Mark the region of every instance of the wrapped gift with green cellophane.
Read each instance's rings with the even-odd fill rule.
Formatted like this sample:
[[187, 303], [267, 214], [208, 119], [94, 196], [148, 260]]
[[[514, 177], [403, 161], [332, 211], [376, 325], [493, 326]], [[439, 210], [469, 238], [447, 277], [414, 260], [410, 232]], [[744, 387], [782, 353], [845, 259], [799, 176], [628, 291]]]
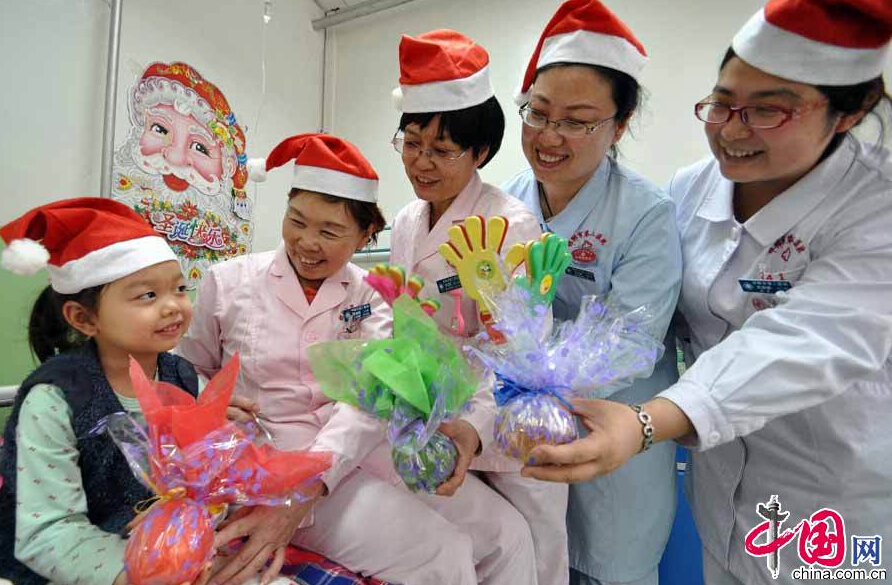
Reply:
[[394, 334], [391, 339], [348, 340], [317, 343], [308, 348], [308, 355], [314, 375], [323, 392], [332, 399], [350, 404], [385, 421], [395, 469], [411, 491], [432, 493], [442, 483], [451, 477], [455, 467], [457, 452], [451, 440], [436, 429], [441, 423], [456, 416], [476, 390], [477, 380], [457, 346], [439, 331], [436, 323], [417, 300], [406, 294], [402, 294], [392, 301]]

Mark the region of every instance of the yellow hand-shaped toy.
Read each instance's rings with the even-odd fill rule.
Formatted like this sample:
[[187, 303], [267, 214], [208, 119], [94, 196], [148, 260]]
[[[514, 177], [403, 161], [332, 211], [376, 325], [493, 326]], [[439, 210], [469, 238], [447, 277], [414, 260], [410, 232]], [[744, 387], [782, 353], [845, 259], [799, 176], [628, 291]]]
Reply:
[[469, 216], [462, 224], [453, 226], [448, 231], [449, 241], [439, 246], [439, 253], [456, 269], [464, 291], [481, 306], [485, 308], [485, 301], [479, 292], [482, 290], [489, 294], [505, 289], [506, 283], [499, 264], [499, 256], [508, 229], [508, 220], [500, 216], [490, 218], [484, 223], [482, 216]]

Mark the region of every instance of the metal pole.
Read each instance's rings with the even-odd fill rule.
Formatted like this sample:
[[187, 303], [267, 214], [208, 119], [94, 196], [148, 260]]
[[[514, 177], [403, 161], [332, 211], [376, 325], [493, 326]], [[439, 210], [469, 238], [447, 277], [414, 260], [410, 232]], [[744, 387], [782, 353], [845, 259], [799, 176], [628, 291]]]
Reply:
[[115, 125], [117, 81], [118, 75], [118, 65], [120, 49], [121, 14], [123, 0], [111, 0], [109, 39], [106, 78], [102, 156], [101, 162], [100, 193], [101, 197], [110, 197], [112, 182], [112, 177]]

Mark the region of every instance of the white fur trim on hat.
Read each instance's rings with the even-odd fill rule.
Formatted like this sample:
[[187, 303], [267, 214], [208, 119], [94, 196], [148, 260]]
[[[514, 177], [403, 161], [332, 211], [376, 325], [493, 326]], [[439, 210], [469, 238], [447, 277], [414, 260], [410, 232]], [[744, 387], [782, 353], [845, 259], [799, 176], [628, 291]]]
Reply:
[[495, 95], [489, 73], [488, 65], [466, 78], [444, 81], [440, 81], [414, 85], [400, 85], [402, 96], [401, 102], [398, 107], [403, 113], [420, 113], [454, 111], [478, 105]]
[[153, 265], [170, 260], [178, 260], [165, 239], [159, 236], [145, 236], [115, 243], [93, 251], [75, 260], [70, 261], [59, 267], [51, 265], [47, 266], [52, 287], [56, 291], [63, 294], [73, 294], [91, 287], [107, 284]]
[[[642, 55], [634, 45], [625, 39], [616, 35], [597, 33], [585, 30], [579, 30], [572, 32], [550, 36], [544, 41], [536, 67], [537, 70], [548, 65], [556, 63], [573, 63], [597, 65], [617, 70], [627, 74], [637, 81], [648, 60], [646, 56]], [[514, 92], [514, 98], [517, 105], [522, 105], [529, 101], [529, 92], [522, 92], [522, 85]]]
[[13, 240], [2, 252], [2, 259], [0, 265], [18, 275], [32, 275], [47, 266], [50, 255], [47, 249], [40, 242], [25, 238]]
[[765, 20], [763, 9], [750, 18], [735, 36], [732, 42], [733, 51], [747, 63], [770, 74], [793, 81], [816, 85], [851, 85], [870, 80], [882, 74], [884, 65], [890, 54], [891, 43], [875, 49], [848, 48], [812, 40], [774, 25]]
[[248, 173], [249, 179], [255, 182], [265, 182], [267, 177], [266, 164], [266, 160], [261, 158], [252, 158], [247, 161], [246, 166]]
[[292, 183], [292, 187], [360, 201], [377, 202], [378, 180], [364, 178], [344, 172], [318, 167], [302, 165], [295, 165], [294, 177]]

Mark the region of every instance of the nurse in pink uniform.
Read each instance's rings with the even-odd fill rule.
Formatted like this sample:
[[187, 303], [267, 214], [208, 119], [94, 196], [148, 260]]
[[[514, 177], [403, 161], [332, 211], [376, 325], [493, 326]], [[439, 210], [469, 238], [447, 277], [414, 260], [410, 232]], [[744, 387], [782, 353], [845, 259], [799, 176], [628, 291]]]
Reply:
[[[354, 145], [330, 135], [304, 134], [285, 139], [265, 160], [264, 171], [294, 162], [294, 176], [282, 224], [283, 243], [274, 251], [246, 255], [214, 266], [200, 284], [192, 326], [177, 349], [202, 375], [211, 377], [236, 351], [241, 354], [243, 370], [235, 393], [259, 405], [259, 414], [278, 448], [326, 450], [335, 454], [335, 463], [315, 488], [313, 500], [298, 508], [247, 508], [218, 533], [217, 545], [236, 537], [249, 536], [240, 553], [227, 561], [212, 578], [212, 583], [238, 585], [263, 570], [266, 577], [278, 572], [288, 542], [320, 553], [353, 571], [397, 583], [428, 584], [525, 583], [532, 570], [532, 546], [524, 518], [480, 480], [468, 482], [463, 493], [451, 498], [411, 494], [403, 485], [391, 480], [389, 449], [382, 448], [383, 430], [373, 418], [347, 405], [333, 402], [318, 389], [306, 357], [306, 348], [317, 341], [389, 336], [391, 315], [383, 299], [363, 282], [364, 271], [348, 260], [385, 226], [376, 202], [378, 181], [375, 171]], [[274, 562], [264, 571], [264, 564], [272, 554]], [[485, 516], [486, 525], [476, 523]]]
[[[436, 297], [443, 306], [435, 317], [443, 330], [452, 333], [460, 344], [480, 331], [479, 307], [462, 292], [455, 271], [438, 252], [439, 246], [447, 241], [447, 230], [471, 215], [506, 217], [509, 223], [502, 249], [540, 237], [539, 222], [521, 202], [482, 180], [477, 171], [492, 159], [500, 147], [504, 131], [504, 116], [489, 79], [489, 57], [485, 49], [469, 38], [452, 30], [435, 30], [416, 37], [403, 36], [399, 47], [400, 85], [394, 92], [402, 116], [392, 144], [402, 157], [406, 173], [417, 197], [396, 215], [391, 236], [391, 262], [425, 278], [423, 296]], [[568, 488], [520, 478], [520, 465], [489, 448], [495, 411], [491, 378], [484, 380], [465, 418], [443, 430], [457, 443], [461, 456], [454, 477], [437, 491], [442, 494], [461, 493], [474, 475], [465, 473], [470, 466], [523, 514], [529, 524], [535, 548], [539, 585], [566, 584], [568, 580], [568, 557], [565, 519]]]

